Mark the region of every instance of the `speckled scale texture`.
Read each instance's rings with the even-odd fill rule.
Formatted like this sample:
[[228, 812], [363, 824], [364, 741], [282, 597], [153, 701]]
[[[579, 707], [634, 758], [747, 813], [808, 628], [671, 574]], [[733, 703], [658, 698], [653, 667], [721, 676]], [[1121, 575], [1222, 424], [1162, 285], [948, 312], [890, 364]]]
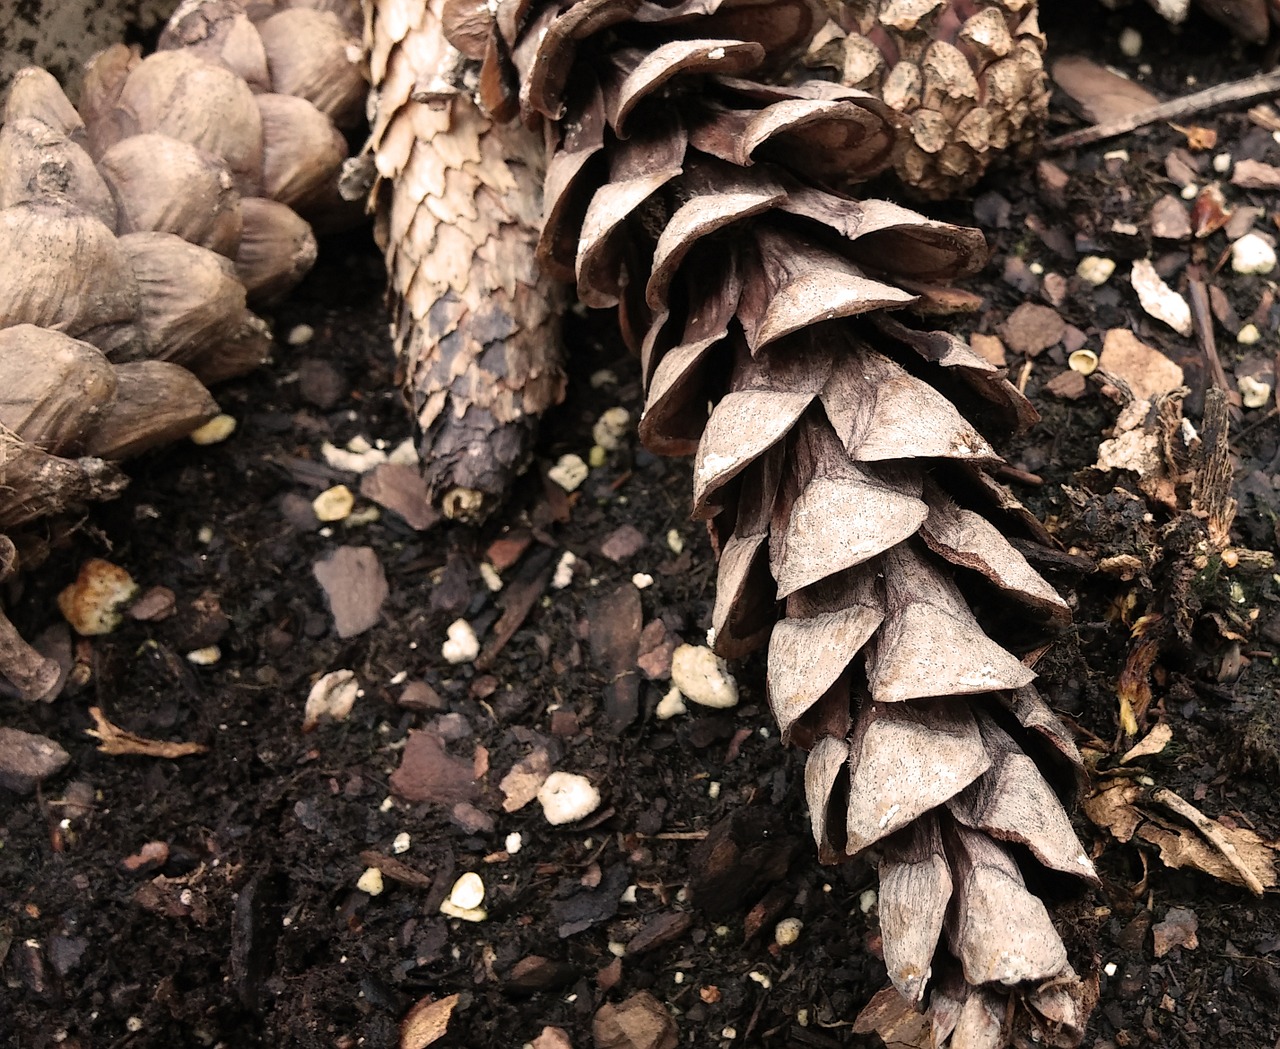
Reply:
[[420, 431], [420, 450], [433, 498], [448, 517], [477, 520], [494, 507], [529, 460], [538, 415], [563, 397], [564, 378], [560, 357], [560, 320], [568, 299], [564, 287], [544, 274], [534, 258], [542, 207], [543, 139], [527, 128], [492, 121], [470, 96], [464, 57], [443, 37], [440, 0], [375, 0], [367, 6], [367, 43], [373, 87], [370, 105], [372, 149], [377, 168], [375, 233], [386, 255], [393, 333], [405, 390]]
[[942, 199], [971, 189], [992, 161], [1004, 154], [1017, 155], [1033, 147], [1046, 119], [1049, 93], [1043, 66], [1044, 38], [1038, 27], [1036, 0], [855, 0], [847, 4], [830, 0], [832, 20], [815, 41], [805, 63], [850, 86], [874, 92], [909, 119], [909, 136], [894, 166], [900, 179], [923, 198]]

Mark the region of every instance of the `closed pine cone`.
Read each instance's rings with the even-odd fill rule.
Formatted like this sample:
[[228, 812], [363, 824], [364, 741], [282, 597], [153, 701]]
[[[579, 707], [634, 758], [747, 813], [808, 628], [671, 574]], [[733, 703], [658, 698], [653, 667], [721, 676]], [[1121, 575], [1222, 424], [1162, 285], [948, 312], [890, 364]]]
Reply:
[[848, 3], [831, 3], [832, 21], [820, 35], [805, 62], [852, 87], [870, 91], [909, 118], [907, 145], [895, 162], [895, 172], [904, 183], [926, 199], [942, 199], [972, 187], [995, 158], [1028, 150], [1040, 134], [1047, 114], [1049, 92], [1043, 66], [1044, 36], [1039, 32], [1035, 0], [854, 0]]
[[937, 1045], [1003, 1046], [1008, 1001], [1054, 1045], [1077, 1044], [1088, 1005], [1042, 902], [1023, 875], [1040, 867], [1094, 879], [1059, 799], [1074, 790], [1080, 762], [1068, 735], [1031, 686], [1034, 673], [982, 631], [957, 583], [955, 571], [1048, 619], [1065, 618], [1067, 607], [1001, 534], [1010, 500], [985, 473], [997, 453], [948, 399], [960, 390], [987, 402], [987, 421], [1017, 425], [1035, 417], [1024, 398], [962, 342], [944, 333], [906, 326], [892, 311], [927, 309], [950, 280], [974, 271], [986, 260], [981, 236], [882, 201], [858, 201], [845, 193], [849, 180], [870, 177], [892, 164], [901, 117], [874, 96], [820, 79], [779, 83], [825, 20], [809, 3], [586, 1], [568, 5], [452, 1], [444, 15], [456, 43], [482, 55], [479, 96], [491, 113], [517, 112], [551, 144], [539, 256], [551, 272], [576, 276], [579, 298], [590, 307], [617, 306], [624, 338], [639, 352], [648, 396], [639, 433], [653, 451], [694, 455], [694, 516], [709, 519], [720, 557], [713, 646], [726, 657], [769, 645], [768, 697], [784, 736], [810, 750], [806, 781], [815, 838], [824, 859], [878, 856], [885, 956], [893, 986], [909, 1002], [927, 1004]]

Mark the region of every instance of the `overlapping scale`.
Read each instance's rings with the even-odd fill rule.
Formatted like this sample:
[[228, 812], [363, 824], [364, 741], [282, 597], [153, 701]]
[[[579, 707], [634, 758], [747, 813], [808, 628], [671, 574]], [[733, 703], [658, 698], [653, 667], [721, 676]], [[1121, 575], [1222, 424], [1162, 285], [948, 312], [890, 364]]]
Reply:
[[[1093, 878], [1059, 799], [1071, 795], [1077, 767], [1068, 735], [1030, 686], [1035, 672], [985, 631], [964, 595], [975, 589], [1051, 620], [1065, 617], [1065, 605], [1003, 535], [1017, 507], [984, 470], [1000, 460], [984, 431], [1029, 423], [1035, 412], [1003, 376], [952, 336], [911, 326], [911, 310], [987, 259], [981, 236], [886, 202], [853, 198], [849, 187], [893, 164], [905, 124], [885, 102], [838, 84], [794, 76], [776, 82], [778, 40], [797, 51], [808, 42], [808, 5], [723, 2], [549, 4], [498, 0], [493, 31], [526, 77], [509, 88], [550, 144], [542, 257], [574, 272], [584, 303], [617, 306], [624, 336], [639, 351], [647, 391], [640, 435], [657, 452], [695, 455], [693, 513], [709, 520], [720, 558], [712, 634], [715, 651], [728, 657], [768, 645], [768, 701], [785, 738], [809, 750], [805, 786], [815, 840], [826, 862], [866, 853], [880, 864], [885, 961], [903, 997], [929, 1009], [939, 1046], [1005, 1045], [1009, 1014], [1060, 1028], [1079, 998], [1063, 945], [1027, 877], [1037, 866]], [[960, 389], [991, 409], [979, 419], [965, 418], [952, 399]]]

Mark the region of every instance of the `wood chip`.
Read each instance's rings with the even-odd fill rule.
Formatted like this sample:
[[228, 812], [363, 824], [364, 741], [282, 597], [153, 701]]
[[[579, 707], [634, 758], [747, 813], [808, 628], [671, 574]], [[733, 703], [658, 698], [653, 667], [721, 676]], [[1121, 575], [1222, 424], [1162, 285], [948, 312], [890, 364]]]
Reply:
[[349, 638], [364, 632], [378, 623], [382, 606], [390, 591], [384, 571], [372, 547], [341, 546], [327, 557], [314, 563], [313, 573], [325, 592], [333, 617], [335, 630], [341, 638]]
[[432, 504], [426, 482], [416, 467], [405, 464], [386, 462], [361, 476], [360, 491], [362, 496], [399, 515], [412, 528], [419, 531], [430, 530], [442, 517]]
[[1235, 163], [1230, 182], [1239, 188], [1269, 191], [1280, 189], [1280, 167], [1249, 159], [1241, 159]]
[[209, 750], [205, 745], [192, 742], [175, 742], [151, 740], [127, 731], [113, 724], [97, 706], [88, 708], [97, 728], [86, 730], [86, 734], [100, 741], [98, 749], [104, 753], [114, 755], [136, 755], [172, 759], [203, 753]]
[[450, 1019], [459, 1000], [458, 993], [437, 1000], [428, 996], [421, 999], [411, 1007], [401, 1023], [399, 1049], [423, 1049], [439, 1040], [446, 1032]]
[[670, 1012], [650, 992], [640, 991], [618, 1004], [607, 1003], [598, 1010], [593, 1020], [592, 1029], [597, 1049], [675, 1049], [678, 1043], [678, 1031]]
[[1066, 325], [1060, 315], [1052, 308], [1032, 303], [1024, 303], [1012, 312], [1000, 328], [1005, 345], [1012, 351], [1034, 357], [1060, 341], [1065, 333]]
[[56, 742], [43, 736], [9, 728], [0, 728], [0, 787], [19, 793], [29, 793], [42, 781], [61, 770], [70, 760], [69, 754]]
[[399, 766], [390, 778], [391, 789], [397, 795], [410, 801], [431, 803], [452, 808], [456, 803], [473, 800], [477, 793], [473, 762], [454, 757], [447, 752], [441, 739], [436, 733], [428, 731], [411, 731]]
[[1124, 380], [1139, 400], [1153, 400], [1163, 394], [1169, 393], [1183, 385], [1184, 374], [1181, 367], [1154, 348], [1143, 343], [1129, 330], [1116, 328], [1106, 332], [1103, 349], [1099, 359], [1099, 366], [1108, 373]]

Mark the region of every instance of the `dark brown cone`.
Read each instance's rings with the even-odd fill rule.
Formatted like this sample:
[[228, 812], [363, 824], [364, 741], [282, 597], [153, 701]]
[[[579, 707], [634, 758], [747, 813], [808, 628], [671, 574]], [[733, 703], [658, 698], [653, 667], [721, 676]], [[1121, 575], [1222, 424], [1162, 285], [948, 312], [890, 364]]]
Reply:
[[1044, 38], [1038, 29], [1036, 0], [856, 0], [852, 3], [832, 3], [833, 19], [815, 41], [805, 63], [843, 83], [872, 92], [910, 119], [906, 145], [895, 161], [895, 171], [905, 184], [927, 199], [945, 199], [971, 187], [997, 156], [1027, 152], [1037, 140], [1047, 115], [1049, 92], [1043, 65]]
[[377, 170], [375, 234], [386, 255], [393, 331], [403, 384], [420, 431], [419, 446], [432, 499], [448, 517], [478, 521], [494, 508], [529, 461], [537, 416], [563, 397], [564, 377], [560, 356], [560, 318], [567, 299], [564, 287], [539, 267], [534, 257], [542, 197], [543, 146], [540, 138], [526, 128], [495, 123], [458, 86], [463, 57], [442, 37], [440, 2], [379, 2], [373, 3], [370, 62], [375, 104], [371, 143]]
[[[881, 864], [886, 961], [900, 994], [929, 1007], [938, 1045], [1002, 1045], [1009, 998], [1053, 1045], [1078, 1043], [1083, 1023], [1080, 988], [1044, 904], [1029, 886], [1045, 869], [1094, 878], [1059, 800], [1074, 791], [1079, 763], [1067, 734], [1031, 687], [1033, 671], [984, 633], [959, 584], [1061, 621], [1067, 607], [1004, 537], [998, 508], [973, 477], [1000, 460], [986, 439], [952, 404], [956, 395], [984, 404], [984, 429], [1028, 423], [1035, 415], [1019, 393], [957, 338], [905, 327], [887, 311], [908, 309], [986, 261], [981, 236], [884, 202], [852, 200], [844, 186], [892, 164], [901, 118], [875, 97], [825, 81], [770, 82], [771, 73], [806, 48], [823, 19], [808, 3], [649, 3], [615, 0], [534, 6], [520, 21], [515, 3], [499, 4], [484, 48], [473, 39], [480, 12], [457, 1], [445, 14], [460, 43], [483, 55], [482, 94], [493, 112], [518, 111], [552, 143], [540, 257], [551, 271], [575, 276], [585, 304], [618, 307], [624, 336], [640, 352], [648, 399], [639, 432], [653, 450], [695, 455], [694, 515], [709, 519], [721, 554], [713, 647], [726, 656], [769, 642], [769, 699], [785, 736], [810, 750], [806, 786], [818, 849], [827, 861], [868, 853]], [[1067, 1004], [1045, 999], [1047, 982], [1065, 989]]]

